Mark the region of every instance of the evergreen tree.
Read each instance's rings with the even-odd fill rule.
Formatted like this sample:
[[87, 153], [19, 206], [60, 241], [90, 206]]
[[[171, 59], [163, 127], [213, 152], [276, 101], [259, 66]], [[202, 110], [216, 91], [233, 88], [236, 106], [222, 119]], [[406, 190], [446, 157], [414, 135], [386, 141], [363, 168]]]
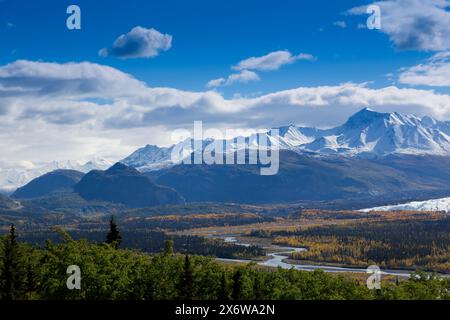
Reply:
[[169, 255], [173, 254], [174, 250], [173, 248], [174, 244], [173, 240], [166, 240], [164, 243], [165, 247], [164, 245], [164, 255]]
[[180, 292], [179, 296], [181, 299], [188, 300], [192, 300], [193, 298], [194, 285], [193, 272], [191, 262], [189, 256], [190, 255], [185, 255], [185, 259], [179, 288], [180, 288]]
[[20, 294], [21, 286], [22, 288], [21, 282], [18, 247], [14, 225], [11, 225], [9, 234], [4, 240], [3, 264], [3, 268], [0, 280], [1, 290], [0, 294], [4, 300], [11, 300], [17, 298]]
[[257, 272], [256, 272], [254, 277], [253, 286], [253, 291], [254, 299], [258, 300], [262, 300], [263, 298], [262, 286], [261, 275]]
[[239, 269], [237, 270], [236, 270], [233, 276], [233, 289], [232, 296], [233, 300], [237, 300], [241, 299], [242, 295], [243, 283], [243, 275], [241, 270]]
[[227, 285], [226, 273], [224, 272], [222, 272], [221, 281], [221, 283], [219, 295], [219, 300], [228, 300], [229, 298], [229, 293]]
[[111, 244], [116, 248], [118, 248], [120, 245], [122, 241], [122, 238], [117, 227], [117, 225], [114, 220], [114, 218], [115, 217], [111, 216], [110, 223], [110, 230], [108, 234], [107, 233], [106, 243]]

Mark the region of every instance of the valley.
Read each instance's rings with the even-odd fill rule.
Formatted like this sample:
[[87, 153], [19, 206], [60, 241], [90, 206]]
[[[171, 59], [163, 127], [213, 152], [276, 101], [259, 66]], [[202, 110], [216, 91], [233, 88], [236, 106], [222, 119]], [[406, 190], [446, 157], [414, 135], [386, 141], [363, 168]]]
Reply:
[[[204, 203], [132, 209], [106, 203], [88, 203], [96, 211], [74, 214], [70, 208], [58, 208], [52, 212], [43, 212], [35, 214], [19, 213], [23, 209], [0, 210], [0, 230], [5, 234], [12, 222], [21, 233], [20, 240], [43, 246], [47, 239], [60, 242], [57, 230], [64, 229], [75, 239], [85, 239], [96, 242], [102, 242], [107, 229], [110, 216], [114, 215], [123, 236], [123, 247], [142, 250], [151, 253], [162, 252], [165, 240], [173, 240], [176, 252], [205, 255], [240, 263], [254, 260], [263, 266], [280, 266], [286, 268], [292, 266], [297, 269], [306, 270], [321, 269], [332, 272], [343, 272], [347, 271], [362, 272], [370, 265], [378, 265], [388, 273], [399, 273], [393, 269], [409, 272], [420, 270], [429, 272], [448, 273], [450, 269], [450, 216], [444, 211], [365, 211], [313, 209], [305, 209], [295, 205], [281, 205], [261, 206], [213, 203]], [[280, 255], [283, 247], [307, 249], [289, 249], [287, 253]]]
[[[274, 319], [289, 319], [310, 307], [314, 316], [330, 310], [335, 315], [360, 315], [347, 302], [323, 304], [322, 300], [372, 301], [364, 311], [388, 313], [380, 300], [450, 300], [450, 36], [450, 0], [319, 1], [182, 1], [178, 0], [74, 1], [70, 5], [55, 1], [0, 0], [1, 61], [0, 65], [0, 306], [12, 308], [15, 316], [36, 306], [49, 315], [49, 302], [63, 308], [61, 313], [88, 315], [82, 306], [89, 306], [103, 314], [130, 315], [142, 308], [158, 319], [243, 318], [263, 313]], [[403, 309], [416, 313], [409, 302]], [[403, 303], [385, 303], [397, 308]]]
[[[409, 281], [410, 275], [419, 272], [446, 277], [450, 274], [450, 219], [448, 201], [450, 194], [450, 153], [446, 154], [448, 124], [396, 114], [382, 114], [365, 109], [352, 116], [343, 126], [325, 130], [291, 126], [280, 129], [279, 173], [271, 176], [260, 175], [260, 165], [183, 164], [169, 161], [171, 150], [148, 145], [122, 161], [106, 167], [94, 167], [86, 172], [85, 168], [69, 166], [44, 173], [6, 195], [0, 195], [0, 235], [8, 234], [12, 224], [17, 229], [19, 243], [45, 249], [49, 242], [63, 246], [69, 237], [78, 243], [95, 246], [103, 244], [113, 216], [121, 236], [120, 248], [132, 250], [156, 259], [167, 254], [168, 246], [173, 254], [206, 257], [226, 268], [247, 268], [272, 272], [279, 269], [330, 273], [361, 282], [369, 266], [377, 265], [388, 282]], [[422, 145], [412, 137], [403, 136], [416, 130], [431, 139]], [[190, 141], [185, 141], [181, 153], [191, 156], [198, 151], [189, 149]], [[440, 142], [439, 147], [433, 142], [435, 138]], [[330, 145], [330, 140], [340, 145]], [[340, 137], [331, 139], [332, 134]]]

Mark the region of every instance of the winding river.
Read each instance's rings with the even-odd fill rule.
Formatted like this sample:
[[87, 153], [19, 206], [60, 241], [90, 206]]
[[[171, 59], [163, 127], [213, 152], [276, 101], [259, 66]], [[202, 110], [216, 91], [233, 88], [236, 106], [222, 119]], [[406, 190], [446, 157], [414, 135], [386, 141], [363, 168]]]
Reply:
[[[294, 264], [285, 262], [290, 253], [297, 252], [306, 251], [306, 248], [299, 248], [279, 246], [272, 246], [267, 249], [269, 250], [274, 250], [277, 252], [267, 253], [268, 259], [260, 262], [252, 260], [234, 259], [228, 259], [218, 258], [218, 260], [242, 263], [256, 262], [258, 265], [270, 267], [280, 267], [284, 269], [292, 269], [306, 271], [322, 270], [326, 272], [332, 272], [337, 273], [341, 272], [364, 273], [368, 273], [367, 269], [363, 268], [345, 267], [339, 267], [322, 265]], [[396, 270], [384, 269], [379, 272], [383, 275], [393, 275], [403, 277], [409, 277], [413, 271], [407, 270]], [[227, 237], [223, 238], [225, 242], [233, 243], [237, 245], [250, 246], [249, 244], [239, 242], [235, 237]]]

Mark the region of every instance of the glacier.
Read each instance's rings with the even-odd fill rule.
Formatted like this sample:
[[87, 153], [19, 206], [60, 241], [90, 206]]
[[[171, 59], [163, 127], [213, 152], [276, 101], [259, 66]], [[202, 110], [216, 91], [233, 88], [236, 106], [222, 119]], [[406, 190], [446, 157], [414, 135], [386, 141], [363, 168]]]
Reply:
[[361, 212], [382, 211], [392, 211], [407, 210], [416, 211], [414, 210], [423, 211], [444, 211], [450, 214], [450, 197], [445, 197], [447, 198], [434, 199], [423, 201], [415, 201], [403, 204], [391, 205], [364, 209], [360, 210]]

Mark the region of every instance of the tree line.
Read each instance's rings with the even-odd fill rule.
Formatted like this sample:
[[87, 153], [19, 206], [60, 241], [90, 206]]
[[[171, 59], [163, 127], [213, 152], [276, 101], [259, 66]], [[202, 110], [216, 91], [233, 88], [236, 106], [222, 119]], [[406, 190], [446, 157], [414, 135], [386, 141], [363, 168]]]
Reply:
[[[161, 253], [151, 255], [140, 251], [120, 248], [124, 240], [113, 220], [110, 224], [110, 230], [103, 243], [93, 243], [86, 240], [73, 240], [65, 231], [59, 230], [62, 241], [57, 243], [48, 240], [43, 248], [18, 241], [17, 230], [12, 226], [8, 235], [2, 237], [0, 243], [0, 297], [5, 300], [28, 299], [65, 299], [104, 300], [131, 299], [135, 300], [172, 299], [238, 300], [243, 299], [381, 299], [449, 299], [450, 280], [422, 274], [396, 284], [387, 284], [377, 291], [371, 291], [362, 283], [345, 277], [328, 274], [321, 271], [308, 272], [304, 271], [276, 269], [262, 269], [253, 264], [238, 266], [224, 265], [209, 257], [186, 255], [174, 253], [172, 240], [167, 240]], [[68, 290], [66, 283], [68, 276], [67, 267], [71, 265], [79, 266], [81, 273], [81, 290]]]
[[362, 266], [374, 264], [384, 267], [422, 269], [427, 271], [450, 272], [450, 218], [443, 219], [429, 220], [409, 220], [354, 223], [313, 227], [289, 231], [275, 231], [255, 230], [250, 235], [255, 237], [272, 238], [273, 243], [277, 244], [309, 248], [304, 252], [298, 252], [291, 254], [291, 259], [304, 260]]

